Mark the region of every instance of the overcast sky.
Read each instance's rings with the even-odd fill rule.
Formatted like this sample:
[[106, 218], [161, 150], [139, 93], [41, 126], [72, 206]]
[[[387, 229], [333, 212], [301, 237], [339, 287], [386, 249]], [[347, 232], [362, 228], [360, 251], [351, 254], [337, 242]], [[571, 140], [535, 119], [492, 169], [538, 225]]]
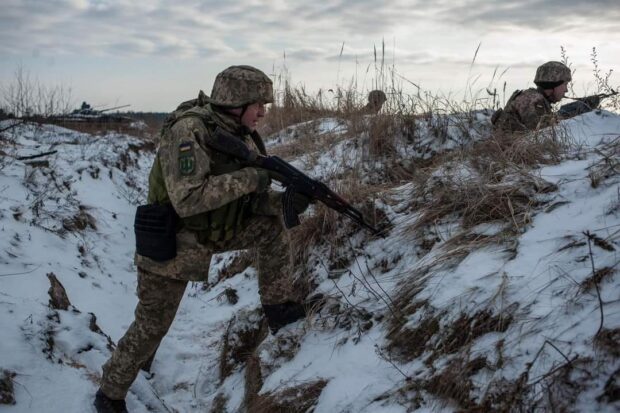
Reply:
[[[70, 86], [75, 102], [87, 101], [95, 106], [131, 104], [133, 110], [170, 111], [181, 101], [194, 97], [201, 88], [210, 93], [212, 82], [218, 72], [233, 64], [251, 64], [280, 80], [286, 75], [295, 86], [303, 86], [309, 92], [347, 86], [353, 81], [358, 90], [367, 91], [395, 79], [405, 91], [414, 92], [413, 82], [425, 90], [462, 96], [471, 84], [474, 90], [487, 88], [496, 72], [494, 85], [500, 88], [506, 81], [510, 90], [530, 86], [536, 66], [548, 60], [561, 60], [560, 47], [564, 46], [576, 72], [576, 92], [592, 88], [594, 83], [590, 55], [593, 47], [597, 48], [601, 70], [620, 69], [620, 0], [502, 0], [436, 0], [432, 2], [417, 0], [327, 0], [323, 1], [243, 0], [226, 3], [220, 0], [150, 1], [146, 0], [0, 0], [0, 86], [12, 82], [16, 68], [21, 65], [44, 84]], [[379, 76], [383, 44], [385, 49], [385, 65], [396, 69], [398, 76]], [[471, 63], [479, 43], [480, 47], [473, 68]], [[620, 79], [612, 76], [612, 86], [620, 84]]]

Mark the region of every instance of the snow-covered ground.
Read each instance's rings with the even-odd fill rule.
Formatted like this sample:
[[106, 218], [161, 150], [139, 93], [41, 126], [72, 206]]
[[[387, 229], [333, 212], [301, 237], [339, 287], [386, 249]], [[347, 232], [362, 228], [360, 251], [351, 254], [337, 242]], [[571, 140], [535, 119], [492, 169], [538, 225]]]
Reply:
[[[265, 338], [254, 352], [262, 375], [262, 395], [325, 380], [313, 412], [359, 412], [458, 411], [459, 392], [439, 391], [428, 383], [459, 360], [485, 360], [467, 376], [468, 396], [477, 402], [503, 383], [521, 383], [531, 397], [543, 392], [563, 396], [573, 412], [618, 411], [620, 296], [618, 273], [620, 238], [619, 146], [620, 116], [606, 112], [587, 114], [561, 124], [574, 143], [562, 162], [530, 171], [555, 189], [539, 196], [542, 200], [519, 235], [508, 242], [470, 243], [461, 249], [449, 241], [461, 233], [457, 223], [437, 224], [434, 243], [426, 248], [401, 227], [416, 220], [417, 212], [406, 207], [415, 191], [412, 182], [391, 190], [377, 203], [394, 225], [385, 238], [372, 238], [352, 226], [348, 240], [338, 251], [347, 257], [340, 261], [327, 246], [319, 245], [309, 252], [309, 270], [328, 299], [320, 312]], [[134, 207], [145, 199], [148, 173], [153, 156], [137, 139], [117, 134], [91, 136], [52, 126], [19, 126], [5, 134], [0, 167], [0, 369], [12, 376], [16, 404], [0, 406], [0, 412], [89, 412], [103, 363], [110, 356], [109, 338], [116, 343], [132, 321], [136, 302], [133, 223]], [[256, 273], [252, 266], [216, 284], [220, 272], [236, 254], [222, 254], [211, 260], [210, 285], [190, 284], [171, 329], [157, 352], [151, 376], [141, 373], [127, 397], [130, 412], [242, 411], [247, 374], [245, 362], [231, 362], [225, 378], [221, 376], [223, 337], [259, 324], [260, 316]], [[406, 314], [403, 331], [431, 321], [437, 332], [409, 345], [420, 350], [408, 358], [398, 357], [388, 338], [394, 303], [415, 286], [410, 298], [415, 308]], [[330, 177], [356, 158], [352, 145], [342, 140], [311, 159], [296, 159], [295, 165], [318, 177]], [[458, 131], [434, 150], [461, 147], [481, 137], [489, 115], [476, 114], [474, 130], [461, 142]], [[51, 272], [64, 286], [72, 306], [67, 310], [52, 310], [48, 305]], [[441, 333], [459, 325], [472, 332], [461, 344], [448, 343]], [[488, 224], [469, 229], [470, 233], [501, 239], [503, 224]], [[547, 381], [565, 370], [574, 394], [554, 393], [555, 382]], [[318, 132], [342, 134], [347, 125], [335, 119], [327, 119]], [[268, 142], [269, 147], [294, 140], [295, 127]], [[428, 156], [418, 150], [405, 144], [397, 150], [404, 156]], [[612, 345], [594, 345], [598, 330], [608, 333]], [[495, 322], [480, 330], [473, 327], [482, 313]], [[437, 146], [427, 128], [422, 140], [426, 147]], [[228, 300], [224, 291], [236, 290], [238, 301]], [[16, 158], [56, 151], [43, 157], [20, 160]], [[101, 331], [93, 327], [93, 314]]]

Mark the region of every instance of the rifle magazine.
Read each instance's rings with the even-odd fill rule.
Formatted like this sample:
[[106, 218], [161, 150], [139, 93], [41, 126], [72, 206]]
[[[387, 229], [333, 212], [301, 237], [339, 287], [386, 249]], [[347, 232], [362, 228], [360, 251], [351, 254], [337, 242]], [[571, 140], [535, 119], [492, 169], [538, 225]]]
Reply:
[[293, 199], [295, 191], [293, 187], [289, 185], [282, 196], [283, 212], [284, 221], [286, 229], [290, 229], [300, 224], [299, 218], [295, 211], [293, 203]]

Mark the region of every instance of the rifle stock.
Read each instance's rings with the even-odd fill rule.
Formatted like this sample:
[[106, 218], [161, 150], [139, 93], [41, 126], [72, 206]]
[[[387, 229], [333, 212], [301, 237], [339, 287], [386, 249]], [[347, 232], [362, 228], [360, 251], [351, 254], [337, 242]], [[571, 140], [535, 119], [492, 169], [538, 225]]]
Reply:
[[362, 213], [323, 183], [310, 177], [284, 160], [276, 156], [267, 156], [261, 155], [251, 150], [236, 136], [218, 127], [213, 135], [206, 142], [212, 149], [238, 159], [248, 166], [260, 167], [273, 172], [278, 176], [277, 180], [281, 182], [286, 189], [283, 196], [283, 208], [285, 225], [288, 229], [300, 224], [299, 219], [293, 208], [293, 196], [295, 192], [300, 193], [312, 199], [318, 200], [330, 208], [348, 217], [377, 236], [382, 232], [366, 221]]

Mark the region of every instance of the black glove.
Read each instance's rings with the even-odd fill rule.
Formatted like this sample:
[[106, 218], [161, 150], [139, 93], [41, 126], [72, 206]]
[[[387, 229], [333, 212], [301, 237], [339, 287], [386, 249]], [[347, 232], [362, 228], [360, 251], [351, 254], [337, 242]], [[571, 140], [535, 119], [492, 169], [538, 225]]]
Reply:
[[575, 101], [561, 106], [558, 111], [558, 114], [563, 118], [569, 118], [583, 114], [591, 111], [593, 109], [582, 101]]
[[311, 199], [305, 195], [300, 193], [295, 192], [293, 195], [293, 202], [292, 200], [293, 208], [294, 210], [297, 215], [301, 214], [306, 211], [311, 201]]
[[256, 190], [256, 192], [264, 192], [270, 187], [271, 183], [271, 179], [268, 171], [264, 169], [260, 168], [255, 168], [257, 172], [258, 176], [258, 182]]
[[271, 179], [281, 183], [287, 182], [286, 181], [285, 177], [277, 172], [276, 172], [269, 170], [268, 172]]
[[591, 109], [595, 109], [599, 107], [600, 101], [600, 97], [596, 95], [592, 95], [584, 98], [581, 100]]

